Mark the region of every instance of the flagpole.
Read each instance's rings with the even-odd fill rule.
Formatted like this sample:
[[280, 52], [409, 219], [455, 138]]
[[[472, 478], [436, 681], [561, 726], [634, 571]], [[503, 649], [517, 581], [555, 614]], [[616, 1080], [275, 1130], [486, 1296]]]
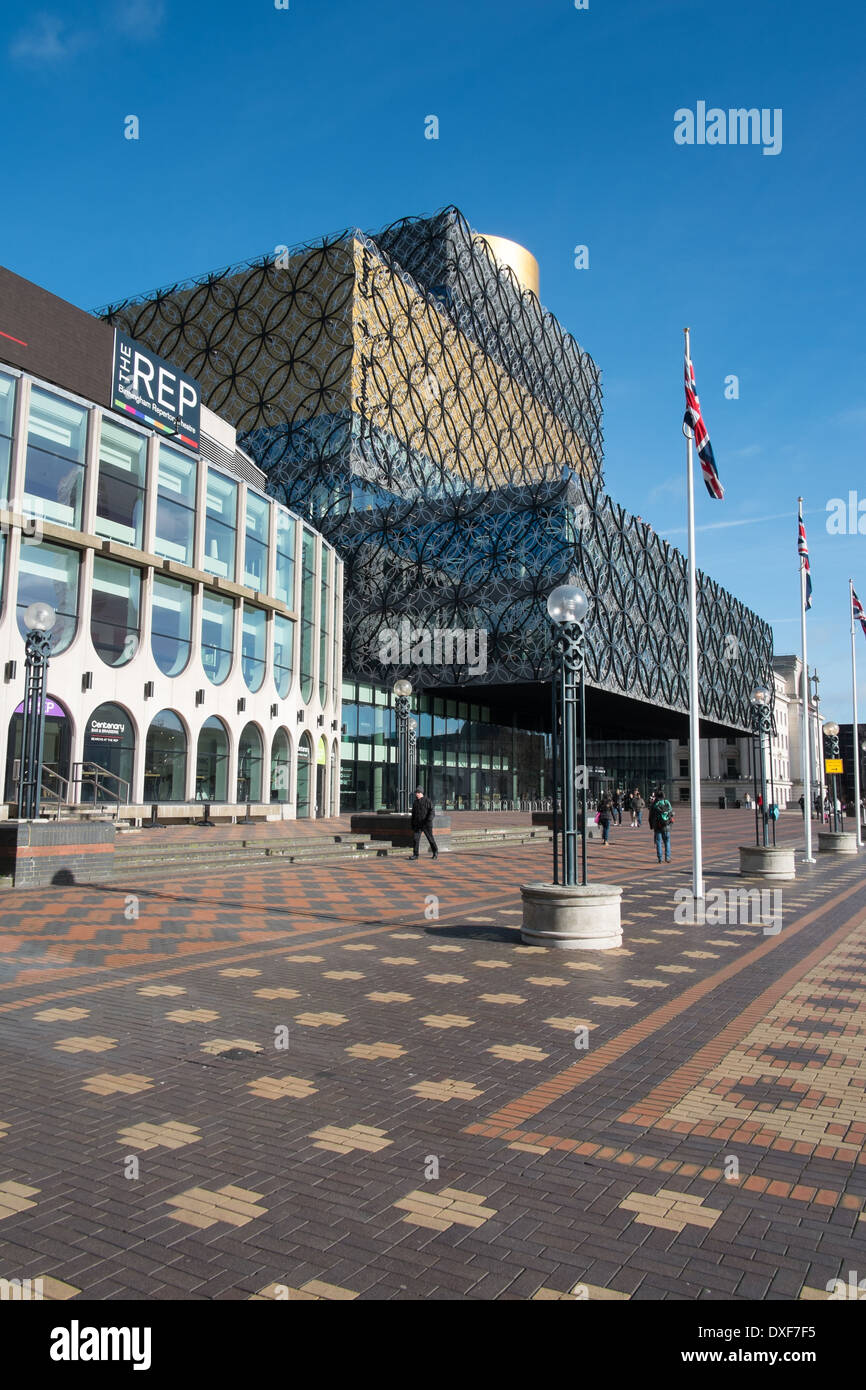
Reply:
[[852, 693], [853, 703], [853, 745], [854, 767], [854, 798], [858, 848], [862, 847], [863, 841], [862, 837], [860, 803], [861, 793], [860, 787], [858, 718], [856, 658], [856, 627], [854, 615], [854, 600], [853, 581], [849, 579], [849, 592], [851, 620]]
[[[807, 655], [806, 597], [806, 573], [804, 559], [798, 554], [800, 573], [800, 600], [802, 667], [803, 717], [802, 749], [805, 845], [805, 857], [803, 862], [810, 863], [815, 862], [812, 852], [810, 724], [809, 710], [810, 700]], [[803, 499], [801, 496], [798, 500], [798, 528], [802, 515]]]
[[[698, 677], [697, 604], [695, 550], [694, 485], [692, 443], [692, 431], [684, 429], [687, 448], [688, 548], [689, 648], [689, 765], [693, 852], [693, 897], [702, 901], [704, 894], [702, 862], [702, 836], [700, 796], [699, 682]], [[687, 326], [684, 330], [685, 340], [685, 357], [690, 361], [690, 330]]]

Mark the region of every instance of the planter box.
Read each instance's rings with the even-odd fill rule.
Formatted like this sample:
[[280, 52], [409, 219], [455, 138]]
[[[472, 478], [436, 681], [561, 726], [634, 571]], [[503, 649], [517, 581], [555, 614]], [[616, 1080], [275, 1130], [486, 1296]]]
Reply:
[[852, 831], [835, 832], [827, 830], [818, 830], [818, 844], [819, 852], [849, 855], [856, 855], [858, 851], [856, 832]]
[[795, 846], [739, 846], [740, 874], [749, 877], [755, 877], [773, 881], [788, 881], [796, 879]]
[[535, 883], [522, 886], [523, 916], [521, 938], [524, 944], [564, 949], [604, 950], [618, 947], [622, 945], [621, 906], [622, 887], [603, 884], [571, 886]]

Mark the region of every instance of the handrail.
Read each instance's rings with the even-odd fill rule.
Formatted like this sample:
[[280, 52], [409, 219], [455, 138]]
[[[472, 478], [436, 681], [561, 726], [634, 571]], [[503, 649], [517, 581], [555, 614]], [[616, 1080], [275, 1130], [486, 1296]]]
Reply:
[[[102, 791], [104, 798], [113, 804], [116, 821], [121, 804], [129, 804], [129, 796], [130, 782], [93, 761], [83, 761], [74, 764], [72, 781], [76, 789], [78, 801], [84, 783], [91, 780], [94, 788], [94, 805], [99, 804], [99, 792]], [[117, 792], [106, 786], [103, 779], [109, 779], [117, 784]]]
[[[68, 803], [69, 779], [64, 777], [49, 766], [43, 765], [42, 771], [41, 794], [41, 799], [47, 799], [52, 802], [56, 808], [56, 814], [55, 819], [59, 821], [62, 817], [63, 804]], [[60, 785], [56, 789], [47, 785], [47, 779], [52, 778]]]

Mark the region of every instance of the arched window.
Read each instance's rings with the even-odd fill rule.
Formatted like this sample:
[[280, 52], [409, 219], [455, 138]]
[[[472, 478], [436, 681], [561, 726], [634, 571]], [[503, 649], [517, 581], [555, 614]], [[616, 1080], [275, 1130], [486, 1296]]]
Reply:
[[279, 698], [286, 698], [291, 684], [293, 665], [293, 650], [295, 621], [278, 614], [274, 614], [274, 676], [275, 684]]
[[270, 798], [272, 802], [288, 803], [291, 795], [291, 745], [287, 731], [281, 728], [275, 734], [272, 747], [271, 764], [271, 785]]
[[[95, 709], [85, 723], [84, 733], [82, 781], [80, 795], [82, 801], [113, 802], [119, 797], [121, 802], [128, 801], [132, 782], [135, 750], [135, 734], [130, 717], [124, 709], [113, 703], [103, 703]], [[88, 769], [87, 764], [96, 765]]]
[[261, 687], [265, 674], [266, 615], [264, 610], [252, 606], [244, 601], [242, 619], [242, 665], [244, 680], [248, 688], [254, 692]]
[[26, 542], [22, 541], [20, 551], [17, 604], [19, 632], [26, 637], [23, 615], [29, 605], [37, 600], [48, 603], [56, 610], [57, 618], [52, 633], [51, 656], [55, 657], [67, 649], [75, 636], [78, 616], [79, 557], [77, 551], [46, 543]]
[[326, 705], [328, 696], [327, 674], [329, 647], [330, 599], [329, 579], [331, 555], [327, 548], [322, 546], [322, 563], [320, 593], [319, 658], [319, 700], [322, 705]]
[[250, 723], [245, 726], [240, 738], [238, 748], [238, 764], [236, 801], [241, 802], [262, 802], [262, 770], [263, 754], [262, 737], [256, 725]]
[[228, 738], [225, 726], [219, 718], [212, 716], [205, 721], [198, 736], [197, 751], [195, 796], [197, 800], [212, 802], [225, 802], [228, 798]]
[[113, 667], [125, 666], [135, 655], [139, 647], [141, 574], [138, 569], [97, 556], [94, 560], [93, 584], [91, 596], [91, 638], [95, 649], [104, 663]]
[[231, 669], [233, 652], [234, 602], [233, 598], [204, 590], [202, 604], [201, 660], [208, 678], [216, 685], [222, 684], [227, 678]]
[[313, 534], [305, 530], [303, 534], [302, 556], [301, 630], [300, 653], [300, 670], [301, 692], [304, 703], [309, 703], [313, 693], [314, 655], [315, 570], [315, 538]]
[[154, 659], [161, 672], [169, 676], [177, 676], [188, 664], [191, 647], [191, 626], [192, 586], [154, 572], [152, 588], [152, 631], [151, 644]]
[[312, 774], [314, 765], [313, 748], [309, 733], [305, 732], [300, 740], [297, 757], [296, 812], [297, 818], [308, 818], [311, 814], [311, 804]]
[[185, 797], [185, 787], [187, 752], [187, 737], [180, 719], [173, 711], [163, 710], [155, 716], [148, 731], [146, 743], [144, 785], [146, 801], [153, 802], [183, 801]]

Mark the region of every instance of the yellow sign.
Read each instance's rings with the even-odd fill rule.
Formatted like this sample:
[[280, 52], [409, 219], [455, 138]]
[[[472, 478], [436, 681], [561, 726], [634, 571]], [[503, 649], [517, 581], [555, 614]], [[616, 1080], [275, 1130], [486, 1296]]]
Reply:
[[841, 759], [825, 759], [825, 772], [828, 774], [843, 774], [843, 763]]

